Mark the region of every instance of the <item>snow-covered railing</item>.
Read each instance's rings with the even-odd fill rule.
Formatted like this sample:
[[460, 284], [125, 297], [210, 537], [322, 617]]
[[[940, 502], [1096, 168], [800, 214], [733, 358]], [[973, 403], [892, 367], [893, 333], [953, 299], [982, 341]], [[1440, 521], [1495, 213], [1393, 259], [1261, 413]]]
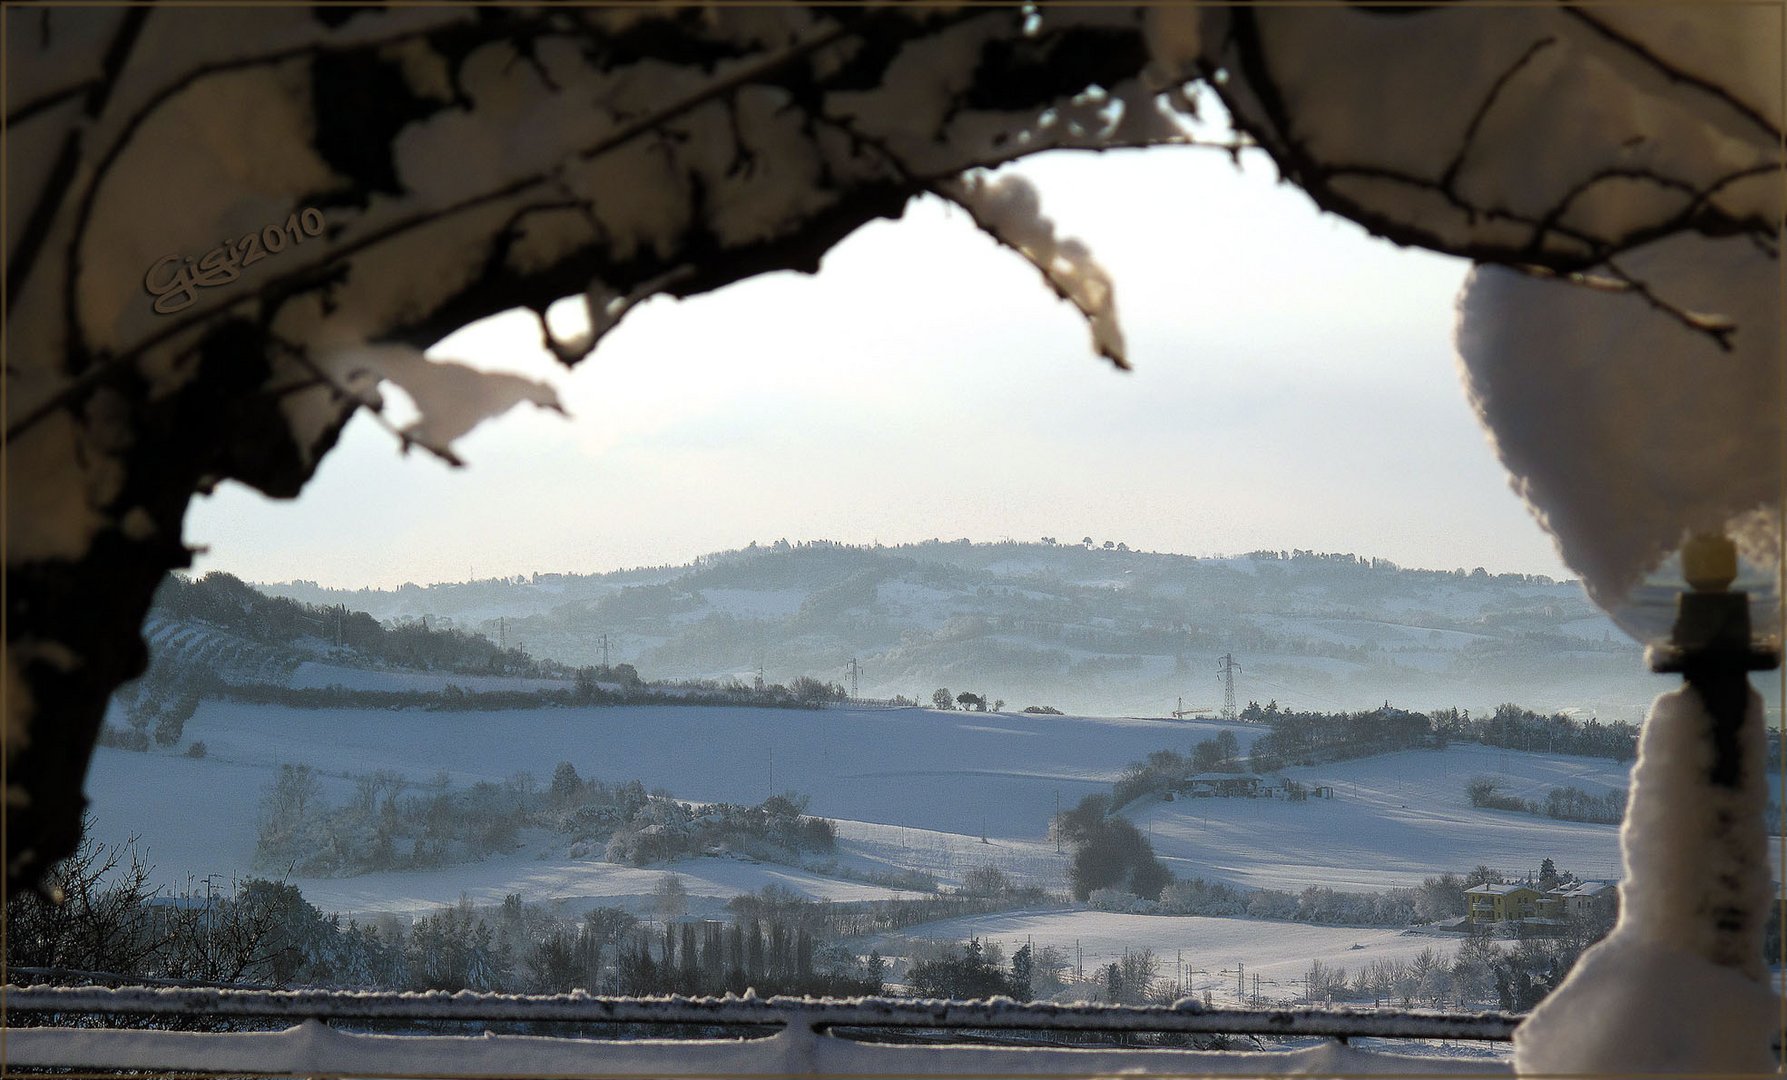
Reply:
[[949, 1030], [1029, 1030], [1285, 1036], [1365, 1037], [1507, 1041], [1522, 1017], [1503, 1013], [1458, 1013], [1339, 1008], [1264, 1010], [1215, 1009], [1187, 998], [1172, 1006], [1024, 1003], [1003, 999], [964, 1001], [934, 999], [742, 997], [598, 997], [585, 994], [521, 995], [462, 992], [348, 992], [328, 990], [259, 991], [214, 988], [86, 987], [6, 987], [3, 996], [8, 1013], [79, 1013], [399, 1021], [538, 1022], [805, 1027], [818, 1031], [859, 1027]]
[[[437, 992], [420, 994], [128, 987], [4, 987], [0, 994], [9, 1023], [3, 1032], [6, 1061], [12, 1066], [228, 1072], [478, 1076], [569, 1073], [607, 1077], [779, 1075], [794, 1076], [1082, 1076], [1141, 1071], [1188, 1075], [1382, 1074], [1509, 1075], [1506, 1061], [1408, 1056], [1344, 1045], [1348, 1037], [1506, 1040], [1521, 1018], [1507, 1015], [1349, 1010], [1209, 1010], [1194, 1002], [1148, 1007], [889, 999], [604, 998], [581, 995], [531, 996]], [[889, 1031], [981, 1033], [1157, 1032], [1330, 1038], [1293, 1050], [1234, 1051], [1030, 1044], [1011, 1034], [1000, 1045], [898, 1044], [871, 1040]], [[329, 1026], [356, 1022], [586, 1023], [686, 1025], [730, 1030], [731, 1038], [601, 1039], [535, 1035], [366, 1034]], [[220, 1033], [60, 1026], [19, 1026], [17, 1020], [52, 1023], [97, 1015], [285, 1019], [297, 1022], [283, 1030]], [[755, 1028], [763, 1037], [738, 1037], [739, 1031]]]

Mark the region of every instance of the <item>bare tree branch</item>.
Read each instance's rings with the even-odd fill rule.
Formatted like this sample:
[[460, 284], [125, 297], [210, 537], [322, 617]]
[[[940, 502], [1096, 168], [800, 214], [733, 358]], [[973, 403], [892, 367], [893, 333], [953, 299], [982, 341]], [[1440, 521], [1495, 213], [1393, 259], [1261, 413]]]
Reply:
[[1479, 128], [1507, 85], [1541, 52], [1556, 44], [1556, 38], [1547, 36], [1536, 41], [1512, 63], [1493, 84], [1468, 123], [1456, 154], [1439, 178], [1439, 184], [1445, 191], [1453, 191], [1457, 176], [1475, 143]]
[[[83, 129], [73, 124], [65, 134], [57, 157], [37, 195], [37, 202], [28, 215], [7, 265], [7, 283], [4, 302], [8, 311], [12, 309], [32, 267], [68, 194], [80, 161]], [[102, 62], [100, 77], [87, 84], [82, 113], [89, 121], [101, 113], [140, 33], [151, 12], [147, 6], [126, 8]]]
[[1757, 127], [1770, 142], [1780, 143], [1784, 132], [1765, 116], [1717, 83], [1685, 71], [1667, 61], [1639, 42], [1621, 33], [1584, 8], [1576, 6], [1563, 6], [1562, 12], [1591, 29], [1600, 36], [1640, 59], [1673, 83], [1684, 86], [1714, 98]]
[[[15, 439], [49, 415], [86, 395], [113, 369], [132, 364], [151, 348], [263, 297], [288, 292], [320, 277], [330, 268], [378, 243], [556, 181], [563, 174], [561, 166], [529, 175], [439, 209], [414, 213], [338, 246], [321, 257], [273, 278], [256, 291], [238, 295], [198, 312], [172, 320], [166, 326], [117, 354], [98, 359], [51, 397], [30, 409], [6, 429], [6, 439]], [[579, 161], [589, 161], [746, 84], [761, 79], [792, 62], [844, 39], [853, 29], [841, 24], [823, 33], [711, 83], [700, 90], [637, 119], [574, 154]], [[77, 273], [72, 263], [67, 279], [71, 298]]]
[[1642, 298], [1654, 309], [1666, 315], [1694, 333], [1707, 336], [1724, 352], [1733, 352], [1732, 336], [1738, 328], [1722, 317], [1692, 312], [1658, 295], [1644, 282], [1634, 277], [1610, 260], [1606, 265], [1607, 273], [1559, 273], [1543, 266], [1511, 266], [1529, 275], [1599, 292], [1636, 295]]
[[38, 115], [89, 92], [99, 84], [99, 79], [88, 79], [57, 91], [52, 92], [21, 106], [6, 115], [4, 126], [9, 129], [15, 128]]

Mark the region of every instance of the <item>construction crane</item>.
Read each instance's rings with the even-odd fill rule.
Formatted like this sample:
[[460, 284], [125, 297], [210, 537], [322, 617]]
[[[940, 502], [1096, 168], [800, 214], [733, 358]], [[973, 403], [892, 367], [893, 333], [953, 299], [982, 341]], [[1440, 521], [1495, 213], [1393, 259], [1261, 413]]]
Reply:
[[1183, 697], [1178, 697], [1177, 706], [1170, 714], [1176, 719], [1183, 720], [1190, 716], [1214, 713], [1214, 707], [1205, 707], [1188, 709], [1183, 706]]

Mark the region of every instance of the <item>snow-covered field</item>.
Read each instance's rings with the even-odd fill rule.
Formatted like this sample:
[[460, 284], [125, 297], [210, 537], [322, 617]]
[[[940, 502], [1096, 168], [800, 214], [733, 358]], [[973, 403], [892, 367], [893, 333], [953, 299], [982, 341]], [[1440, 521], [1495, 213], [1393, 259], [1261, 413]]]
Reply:
[[1582, 877], [1616, 879], [1619, 872], [1618, 826], [1558, 821], [1521, 813], [1473, 808], [1464, 792], [1468, 780], [1481, 774], [1499, 778], [1506, 794], [1541, 800], [1554, 787], [1573, 786], [1598, 794], [1626, 785], [1628, 766], [1605, 759], [1541, 755], [1459, 743], [1442, 750], [1415, 750], [1314, 767], [1286, 769], [1286, 775], [1307, 783], [1332, 786], [1335, 798], [1294, 802], [1275, 799], [1203, 798], [1151, 803], [1131, 809], [1131, 818], [1151, 836], [1157, 851], [1176, 874], [1250, 886], [1297, 890], [1313, 883], [1358, 890], [1413, 885], [1444, 870], [1463, 872], [1481, 864], [1514, 874], [1535, 870], [1544, 857]]
[[[388, 769], [418, 783], [500, 781], [526, 771], [542, 783], [566, 759], [585, 777], [640, 781], [689, 800], [751, 802], [788, 789], [811, 796], [810, 811], [838, 821], [840, 845], [830, 872], [714, 857], [643, 869], [570, 856], [562, 837], [528, 832], [516, 853], [434, 870], [293, 881], [320, 907], [341, 911], [419, 910], [467, 896], [489, 903], [511, 892], [578, 905], [640, 902], [671, 871], [682, 876], [700, 911], [716, 911], [726, 898], [774, 882], [814, 898], [852, 900], [902, 895], [870, 881], [916, 869], [950, 883], [987, 864], [1051, 889], [1063, 889], [1068, 858], [1046, 836], [1052, 814], [1108, 787], [1124, 766], [1164, 747], [1183, 750], [1223, 729], [1221, 724], [883, 709], [784, 710], [658, 706], [460, 712], [298, 709], [210, 701], [186, 724], [185, 739], [206, 742], [207, 758], [99, 749], [88, 781], [97, 836], [112, 842], [137, 833], [161, 880], [180, 887], [193, 875], [269, 872], [253, 865], [258, 805], [279, 765], [304, 762], [319, 770], [329, 802], [345, 801], [355, 775]], [[1548, 858], [1583, 877], [1618, 877], [1618, 828], [1474, 809], [1463, 790], [1472, 775], [1500, 775], [1509, 794], [1541, 798], [1552, 787], [1570, 784], [1596, 792], [1625, 784], [1626, 766], [1602, 759], [1557, 757], [1462, 744], [1287, 771], [1299, 780], [1333, 786], [1333, 800], [1188, 798], [1135, 804], [1127, 810], [1176, 874], [1257, 887], [1379, 889], [1484, 864], [1519, 875]], [[1193, 937], [1220, 946], [1209, 923], [1225, 923], [1263, 949], [1307, 931], [1341, 951], [1362, 940], [1373, 950], [1398, 935], [1385, 931], [1338, 931], [1244, 920], [1190, 920], [1082, 913], [1047, 915], [1043, 929], [1095, 941], [1107, 929]], [[1234, 727], [1243, 747], [1259, 729]], [[1317, 955], [1314, 938], [1297, 955]]]
[[882, 948], [897, 954], [897, 938], [958, 942], [974, 937], [1002, 944], [1006, 957], [1024, 944], [1056, 946], [1088, 973], [1121, 957], [1126, 950], [1151, 949], [1159, 963], [1161, 977], [1170, 981], [1183, 974], [1186, 995], [1202, 997], [1207, 990], [1218, 1003], [1237, 1003], [1237, 977], [1244, 978], [1248, 996], [1254, 992], [1256, 974], [1262, 1003], [1289, 1003], [1302, 993], [1302, 979], [1314, 960], [1353, 972], [1375, 960], [1410, 960], [1427, 947], [1449, 958], [1459, 939], [1456, 935], [1403, 930], [1319, 926], [1244, 918], [1133, 915], [1078, 910], [999, 913], [934, 922], [893, 936]]
[[[299, 709], [209, 701], [186, 724], [185, 739], [205, 742], [209, 756], [196, 760], [172, 754], [98, 749], [89, 779], [97, 836], [112, 841], [136, 832], [165, 882], [184, 883], [187, 874], [246, 873], [252, 865], [259, 801], [280, 764], [308, 764], [321, 771], [327, 800], [343, 801], [355, 775], [387, 769], [421, 784], [443, 773], [455, 787], [529, 772], [543, 783], [558, 762], [570, 760], [584, 776], [663, 787], [685, 800], [751, 802], [788, 789], [811, 796], [810, 812], [841, 820], [840, 863], [865, 873], [914, 866], [953, 881], [966, 869], [990, 863], [1058, 888], [1062, 862], [1043, 838], [1055, 809], [1107, 788], [1123, 766], [1165, 746], [1183, 748], [1222, 729], [1222, 724], [882, 709], [785, 710], [664, 706], [464, 712]], [[294, 881], [321, 906], [362, 911], [381, 902], [404, 909], [507, 894], [586, 898], [646, 896], [663, 873], [571, 858], [542, 840], [518, 855], [433, 871]], [[695, 895], [730, 896], [776, 880], [809, 895], [843, 899], [894, 895], [887, 890], [771, 866], [700, 860], [680, 869]], [[1253, 731], [1236, 728], [1244, 746]]]
[[[919, 870], [950, 884], [983, 865], [1059, 890], [1069, 860], [1046, 835], [1052, 814], [1108, 787], [1125, 766], [1158, 749], [1186, 750], [1224, 725], [1139, 719], [846, 708], [814, 711], [664, 706], [529, 709], [479, 713], [412, 710], [306, 710], [210, 701], [186, 724], [185, 741], [204, 740], [207, 757], [98, 749], [89, 779], [96, 835], [107, 842], [137, 834], [161, 881], [177, 889], [207, 874], [277, 873], [253, 864], [258, 804], [280, 764], [305, 763], [319, 770], [329, 802], [344, 801], [357, 774], [389, 769], [419, 784], [501, 781], [526, 771], [542, 782], [566, 759], [584, 776], [663, 787], [688, 800], [750, 802], [787, 789], [811, 796], [810, 811], [838, 821], [839, 846], [832, 863], [798, 868], [739, 858], [697, 858], [643, 869], [570, 855], [564, 837], [530, 829], [512, 854], [426, 871], [291, 879], [320, 908], [348, 913], [417, 913], [461, 898], [492, 904], [511, 892], [573, 913], [598, 904], [621, 904], [643, 915], [667, 874], [681, 876], [693, 915], [723, 917], [728, 898], [774, 883], [811, 898], [847, 901], [915, 895], [875, 881]], [[1619, 829], [1472, 808], [1463, 790], [1471, 776], [1496, 775], [1509, 795], [1541, 799], [1551, 788], [1570, 784], [1596, 793], [1625, 785], [1628, 766], [1612, 762], [1458, 744], [1286, 771], [1297, 780], [1332, 787], [1333, 799], [1143, 799], [1125, 809], [1176, 873], [1256, 887], [1379, 889], [1484, 864], [1515, 875], [1534, 870], [1544, 857], [1586, 878], [1619, 876]], [[1374, 961], [1408, 961], [1428, 947], [1449, 958], [1460, 938], [1438, 931], [1320, 926], [1260, 919], [1125, 915], [1074, 908], [979, 915], [924, 924], [859, 943], [898, 961], [911, 941], [993, 940], [1010, 954], [1025, 941], [1057, 946], [1088, 974], [1132, 949], [1152, 949], [1163, 979], [1183, 979], [1185, 992], [1229, 1005], [1257, 990], [1265, 1004], [1294, 1004], [1312, 959], [1353, 973]], [[1234, 726], [1244, 747], [1259, 729]]]
[[1045, 839], [1002, 836], [992, 831], [987, 836], [842, 820], [837, 823], [841, 841], [839, 863], [866, 872], [912, 869], [933, 875], [942, 881], [958, 881], [967, 870], [992, 866], [1018, 879], [1058, 892], [1066, 889], [1071, 850], [1059, 851], [1056, 843]]

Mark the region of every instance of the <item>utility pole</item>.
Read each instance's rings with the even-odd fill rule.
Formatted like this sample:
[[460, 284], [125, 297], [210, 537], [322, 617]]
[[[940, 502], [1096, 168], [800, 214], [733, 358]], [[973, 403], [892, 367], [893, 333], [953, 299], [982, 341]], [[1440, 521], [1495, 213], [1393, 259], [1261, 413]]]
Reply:
[[1234, 672], [1240, 669], [1240, 665], [1236, 663], [1232, 654], [1224, 654], [1219, 661], [1219, 670], [1224, 689], [1224, 701], [1222, 715], [1223, 721], [1234, 722], [1237, 718], [1234, 679]]
[[211, 874], [202, 879], [206, 885], [204, 914], [207, 958], [207, 963], [215, 962], [215, 919], [212, 913], [212, 905], [215, 894], [216, 874]]
[[506, 649], [506, 618], [499, 615], [499, 649]]
[[601, 636], [603, 659], [603, 667], [606, 669], [611, 667], [610, 662], [610, 654], [609, 635], [604, 632]]
[[1062, 842], [1059, 823], [1060, 815], [1060, 794], [1058, 789], [1055, 790], [1055, 803], [1054, 830], [1058, 855], [1063, 853]]

